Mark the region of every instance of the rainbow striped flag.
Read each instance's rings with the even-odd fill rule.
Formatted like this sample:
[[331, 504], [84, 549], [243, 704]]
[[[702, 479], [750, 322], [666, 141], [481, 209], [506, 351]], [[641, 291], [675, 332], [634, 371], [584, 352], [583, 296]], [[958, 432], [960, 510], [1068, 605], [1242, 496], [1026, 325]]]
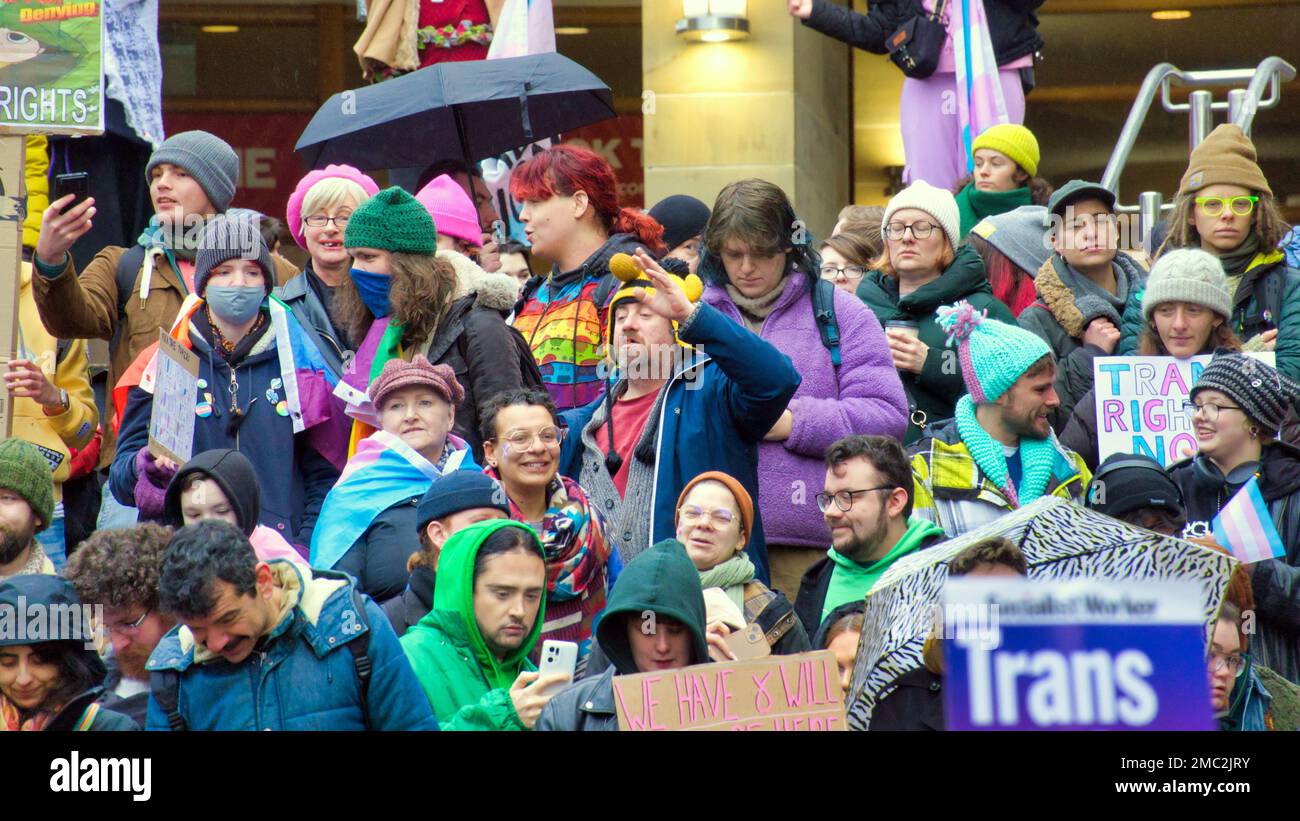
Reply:
[[1213, 535], [1219, 544], [1229, 547], [1234, 556], [1244, 563], [1250, 563], [1286, 556], [1282, 541], [1260, 492], [1257, 477], [1252, 477], [1224, 507], [1212, 522]]

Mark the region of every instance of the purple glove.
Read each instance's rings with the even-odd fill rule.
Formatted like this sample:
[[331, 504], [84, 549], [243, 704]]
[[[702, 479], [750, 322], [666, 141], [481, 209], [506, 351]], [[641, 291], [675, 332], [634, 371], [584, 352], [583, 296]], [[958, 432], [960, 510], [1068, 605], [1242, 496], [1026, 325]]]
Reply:
[[159, 465], [146, 446], [139, 450], [135, 459], [135, 465], [137, 472], [137, 479], [135, 490], [136, 507], [142, 520], [160, 520], [164, 514], [166, 488], [177, 470]]

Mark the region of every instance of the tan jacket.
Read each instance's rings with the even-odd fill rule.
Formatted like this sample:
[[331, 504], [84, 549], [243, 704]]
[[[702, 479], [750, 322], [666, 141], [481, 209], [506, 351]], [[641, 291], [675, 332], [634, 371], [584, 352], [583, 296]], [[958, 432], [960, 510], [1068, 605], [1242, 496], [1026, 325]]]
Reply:
[[[62, 273], [52, 279], [39, 274], [32, 277], [33, 293], [41, 321], [52, 336], [61, 339], [113, 339], [118, 323], [118, 294], [116, 275], [118, 260], [127, 249], [110, 245], [98, 254], [79, 275], [69, 254]], [[170, 328], [188, 291], [179, 273], [164, 254], [152, 254], [155, 259], [147, 299], [139, 299], [140, 271], [136, 275], [132, 294], [125, 304], [126, 324], [117, 343], [110, 351], [108, 378], [109, 395], [123, 373], [144, 349], [157, 340], [159, 328]], [[100, 466], [111, 464], [115, 449], [115, 437], [110, 418], [105, 420]], [[277, 282], [297, 274], [296, 267], [281, 257], [274, 255]]]

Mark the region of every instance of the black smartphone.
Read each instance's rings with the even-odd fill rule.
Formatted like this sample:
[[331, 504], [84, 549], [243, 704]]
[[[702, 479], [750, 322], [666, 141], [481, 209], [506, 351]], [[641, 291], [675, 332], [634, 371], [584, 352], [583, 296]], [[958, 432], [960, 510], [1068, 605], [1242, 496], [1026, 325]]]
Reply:
[[87, 172], [71, 172], [56, 175], [53, 196], [50, 201], [56, 201], [70, 194], [74, 194], [75, 198], [67, 205], [68, 209], [89, 195], [89, 176]]

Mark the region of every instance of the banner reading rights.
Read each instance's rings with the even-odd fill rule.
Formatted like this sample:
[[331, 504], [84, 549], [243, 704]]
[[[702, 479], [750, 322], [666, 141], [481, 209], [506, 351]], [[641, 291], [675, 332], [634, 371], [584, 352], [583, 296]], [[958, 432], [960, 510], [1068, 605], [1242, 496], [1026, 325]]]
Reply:
[[73, 134], [97, 134], [103, 131], [102, 3], [67, 0], [0, 0], [0, 29], [5, 30], [0, 42], [0, 129], [12, 132], [39, 132]]

